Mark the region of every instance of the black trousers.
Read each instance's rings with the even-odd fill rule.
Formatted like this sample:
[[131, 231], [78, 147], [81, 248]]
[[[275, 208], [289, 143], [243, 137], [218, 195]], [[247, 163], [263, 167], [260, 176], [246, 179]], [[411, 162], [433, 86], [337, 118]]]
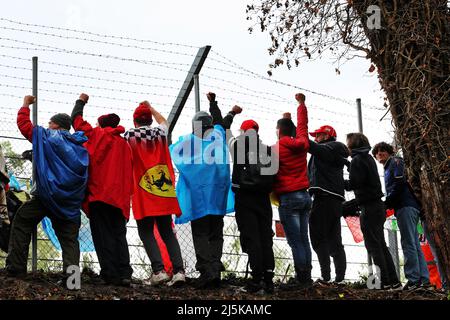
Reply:
[[81, 220], [79, 217], [76, 221], [62, 219], [50, 212], [44, 205], [39, 198], [35, 197], [21, 205], [14, 218], [11, 231], [8, 255], [6, 261], [7, 270], [13, 273], [26, 273], [27, 269], [27, 262], [30, 242], [32, 233], [34, 229], [45, 216], [49, 217], [51, 221], [56, 235], [60, 243], [62, 251], [63, 267], [64, 274], [68, 267], [72, 265], [79, 266], [80, 252], [78, 236]]
[[130, 257], [126, 235], [127, 231], [126, 224], [126, 220], [120, 209], [102, 202], [93, 202], [89, 204], [89, 212], [90, 226], [94, 245], [101, 269], [100, 275], [106, 282], [112, 282], [124, 279], [131, 279], [133, 271], [130, 265]]
[[194, 246], [196, 257], [196, 269], [200, 272], [202, 277], [213, 279], [220, 279], [222, 270], [224, 272], [224, 267], [221, 261], [223, 246], [223, 236], [224, 216], [220, 215], [208, 215], [191, 222], [191, 227]]
[[393, 260], [385, 241], [384, 230], [384, 224], [386, 219], [386, 215], [384, 205], [381, 200], [380, 200], [360, 205], [361, 211], [360, 219], [361, 229], [363, 233], [365, 245], [368, 253], [372, 256], [375, 266], [379, 268], [381, 275], [381, 285], [397, 284], [399, 281]]
[[273, 279], [273, 272], [275, 265], [273, 249], [272, 210], [269, 194], [262, 194], [257, 192], [239, 191], [235, 192], [235, 214], [236, 220], [240, 234], [240, 241], [243, 252], [247, 253], [252, 273], [252, 278], [257, 281], [263, 278], [269, 280]]
[[312, 246], [318, 257], [322, 278], [329, 281], [331, 277], [330, 256], [333, 257], [335, 267], [336, 281], [341, 281], [345, 279], [346, 265], [346, 254], [342, 243], [341, 230], [342, 202], [343, 200], [336, 196], [325, 194], [315, 194], [310, 217], [310, 234]]
[[165, 269], [158, 244], [154, 234], [154, 225], [156, 224], [161, 238], [166, 246], [173, 268], [173, 273], [175, 274], [184, 270], [184, 268], [181, 251], [179, 244], [172, 227], [172, 219], [171, 215], [163, 215], [165, 216], [146, 217], [137, 221], [138, 230], [140, 238], [143, 243], [144, 247], [152, 265], [152, 272], [157, 273]]

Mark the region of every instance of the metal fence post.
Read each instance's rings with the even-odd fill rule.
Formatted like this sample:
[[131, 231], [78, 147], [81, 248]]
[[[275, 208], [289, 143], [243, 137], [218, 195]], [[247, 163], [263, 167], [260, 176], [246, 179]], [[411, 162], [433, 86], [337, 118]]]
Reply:
[[[363, 133], [363, 126], [362, 111], [361, 98], [357, 98], [356, 101], [357, 111], [358, 127], [358, 131], [361, 133]], [[367, 250], [368, 273], [368, 275], [369, 277], [373, 275], [374, 274], [373, 269], [373, 262], [372, 257]]]
[[400, 264], [399, 257], [398, 242], [398, 238], [397, 231], [393, 230], [388, 230], [389, 248], [389, 250], [391, 254], [395, 265], [398, 278], [400, 279]]
[[[211, 49], [211, 46], [207, 46], [200, 48], [192, 65], [181, 88], [177, 98], [173, 106], [168, 118], [169, 128], [169, 134], [168, 136], [169, 144], [171, 144], [171, 138], [172, 132], [182, 111], [192, 89], [194, 85], [196, 75], [198, 76], [209, 53]], [[196, 93], [196, 105], [197, 103], [197, 96], [200, 100], [199, 93]], [[198, 99], [198, 110], [200, 106], [200, 101]], [[198, 77], [196, 82], [198, 83]], [[198, 84], [197, 86], [196, 90], [197, 92]], [[197, 110], [197, 104], [196, 107]]]
[[195, 74], [194, 77], [195, 98], [195, 112], [199, 112], [200, 110], [200, 89], [199, 78], [199, 74]]
[[[38, 125], [38, 57], [32, 57], [32, 87], [33, 95], [35, 98], [35, 102], [32, 109], [32, 119], [33, 125]], [[35, 227], [32, 234], [32, 271], [35, 272], [37, 271], [37, 227]], [[33, 161], [33, 185], [35, 182], [35, 166]]]

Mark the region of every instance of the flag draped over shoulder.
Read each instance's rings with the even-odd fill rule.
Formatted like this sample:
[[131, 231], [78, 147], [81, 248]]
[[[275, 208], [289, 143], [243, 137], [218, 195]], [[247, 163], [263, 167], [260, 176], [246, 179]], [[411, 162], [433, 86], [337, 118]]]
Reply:
[[39, 126], [33, 128], [32, 142], [33, 144], [33, 158], [35, 177], [38, 195], [47, 208], [54, 214], [60, 218], [65, 219], [76, 219], [80, 217], [80, 210], [83, 199], [84, 199], [88, 176], [88, 167], [89, 163], [88, 152], [82, 145], [87, 139], [82, 132], [76, 132], [73, 134], [64, 130], [57, 130], [45, 129]]
[[153, 128], [149, 126], [131, 129], [126, 132], [124, 137], [128, 142], [132, 150], [133, 160], [134, 192], [132, 198], [132, 208], [134, 219], [139, 220], [151, 216], [172, 215], [170, 214], [180, 215], [181, 211], [177, 199], [175, 189], [175, 176], [167, 143], [167, 126], [161, 125]]
[[179, 172], [179, 180], [176, 187], [176, 191], [182, 214], [175, 222], [180, 224], [195, 220], [207, 215], [223, 215], [234, 211], [234, 195], [231, 189], [231, 184], [229, 158], [228, 149], [225, 136], [225, 131], [221, 126], [215, 125], [213, 130], [202, 139], [192, 134], [180, 137], [176, 143], [170, 146], [171, 155], [176, 167]]

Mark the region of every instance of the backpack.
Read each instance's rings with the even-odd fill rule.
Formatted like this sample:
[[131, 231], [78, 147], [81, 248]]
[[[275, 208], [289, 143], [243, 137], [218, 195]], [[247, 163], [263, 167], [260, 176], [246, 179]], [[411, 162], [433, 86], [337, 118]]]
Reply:
[[[272, 190], [275, 179], [276, 172], [268, 172], [272, 165], [274, 160], [272, 156], [272, 152], [271, 148], [265, 145], [258, 139], [257, 150], [253, 148], [249, 148], [248, 138], [244, 135], [245, 141], [245, 164], [240, 164], [235, 162], [233, 169], [233, 177], [232, 182], [234, 191], [238, 190], [257, 191], [257, 192], [270, 193]], [[234, 161], [238, 158], [235, 154], [238, 152], [237, 145], [242, 137], [238, 137], [234, 143], [233, 149], [235, 153]], [[263, 147], [266, 149], [265, 153], [261, 152]], [[268, 157], [263, 157], [265, 155]]]

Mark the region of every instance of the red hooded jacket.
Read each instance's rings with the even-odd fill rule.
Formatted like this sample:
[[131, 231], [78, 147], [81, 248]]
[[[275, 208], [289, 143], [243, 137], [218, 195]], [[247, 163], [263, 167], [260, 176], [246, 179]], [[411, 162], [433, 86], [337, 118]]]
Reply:
[[89, 212], [89, 203], [97, 201], [103, 202], [122, 210], [122, 214], [128, 220], [130, 216], [130, 205], [133, 188], [132, 154], [129, 146], [125, 139], [119, 135], [125, 132], [124, 127], [118, 126], [115, 128], [108, 127], [102, 128], [98, 126], [94, 128], [78, 114], [73, 121], [73, 126], [76, 131], [83, 131], [88, 138], [85, 146], [88, 151], [90, 159], [89, 168], [89, 175], [86, 198], [83, 204], [83, 210], [87, 215]]
[[275, 146], [275, 150], [278, 152], [279, 158], [279, 170], [276, 177], [274, 188], [274, 192], [278, 195], [291, 192], [309, 188], [309, 181], [307, 173], [307, 153], [309, 148], [308, 131], [308, 122], [307, 109], [304, 103], [297, 108], [297, 119], [296, 136], [295, 138], [288, 136], [281, 137]]

